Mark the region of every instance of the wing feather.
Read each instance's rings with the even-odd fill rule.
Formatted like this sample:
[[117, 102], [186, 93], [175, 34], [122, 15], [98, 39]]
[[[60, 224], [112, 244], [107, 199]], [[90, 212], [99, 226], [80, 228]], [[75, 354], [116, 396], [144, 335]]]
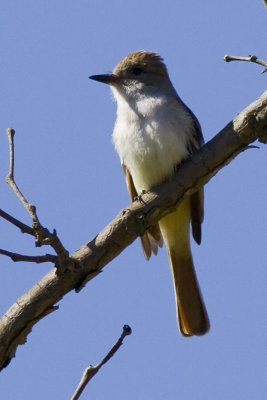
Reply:
[[[190, 196], [191, 221], [192, 233], [194, 239], [199, 245], [201, 242], [201, 226], [203, 222], [204, 218], [204, 188], [202, 187], [197, 191]], [[193, 131], [191, 139], [188, 144], [188, 150], [191, 155], [198, 150], [204, 143], [204, 140], [200, 124], [198, 120], [192, 111], [184, 104], [193, 121]]]

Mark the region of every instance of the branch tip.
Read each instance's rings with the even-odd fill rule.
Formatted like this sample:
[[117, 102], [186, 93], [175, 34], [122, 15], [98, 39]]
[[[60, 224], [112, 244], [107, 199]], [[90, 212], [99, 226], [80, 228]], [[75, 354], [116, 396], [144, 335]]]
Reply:
[[6, 131], [6, 133], [8, 137], [16, 135], [15, 134], [15, 130], [12, 128], [7, 128]]
[[74, 393], [71, 398], [71, 400], [77, 400], [89, 382], [97, 373], [102, 366], [116, 353], [121, 346], [123, 341], [124, 337], [131, 334], [132, 330], [130, 326], [128, 325], [124, 325], [123, 328], [122, 334], [105, 357], [103, 358], [101, 362], [94, 366], [90, 365], [89, 367], [86, 367], [84, 371], [81, 379]]
[[124, 336], [130, 335], [132, 334], [132, 330], [130, 326], [129, 325], [125, 325], [124, 324], [123, 329]]
[[[267, 61], [259, 59], [256, 55], [248, 55], [247, 57], [241, 56], [224, 55], [224, 61], [228, 62], [235, 61], [252, 62], [262, 66], [267, 67]], [[267, 68], [260, 72], [263, 73], [267, 71]]]

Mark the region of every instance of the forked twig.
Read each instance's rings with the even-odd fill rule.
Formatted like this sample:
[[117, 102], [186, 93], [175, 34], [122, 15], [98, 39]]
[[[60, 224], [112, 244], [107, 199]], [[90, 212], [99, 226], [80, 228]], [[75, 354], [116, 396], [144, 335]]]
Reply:
[[83, 374], [80, 382], [71, 398], [71, 400], [76, 400], [78, 399], [89, 382], [96, 374], [103, 365], [116, 353], [123, 343], [123, 338], [124, 340], [125, 336], [130, 335], [132, 332], [131, 328], [127, 325], [124, 325], [122, 334], [115, 344], [114, 344], [112, 348], [108, 353], [103, 359], [101, 362], [94, 366], [90, 366], [86, 368]]
[[[262, 66], [267, 67], [267, 61], [260, 59], [256, 56], [254, 55], [250, 55], [246, 57], [240, 56], [225, 55], [224, 58], [225, 62], [238, 61], [252, 62]], [[265, 69], [261, 71], [261, 73], [265, 73], [267, 70], [267, 68], [265, 68]]]
[[8, 214], [4, 212], [1, 212], [1, 216], [18, 227], [24, 232], [35, 235], [36, 241], [36, 246], [39, 247], [43, 245], [50, 245], [55, 251], [58, 257], [54, 257], [63, 265], [69, 263], [69, 253], [64, 247], [57, 235], [56, 230], [51, 233], [47, 228], [43, 227], [38, 218], [37, 213], [36, 207], [28, 202], [26, 198], [21, 191], [15, 181], [14, 172], [15, 161], [14, 158], [14, 140], [15, 130], [11, 128], [7, 128], [7, 134], [9, 143], [10, 159], [9, 172], [6, 178], [6, 181], [12, 189], [16, 195], [28, 212], [32, 220], [32, 228], [31, 228], [12, 217]]

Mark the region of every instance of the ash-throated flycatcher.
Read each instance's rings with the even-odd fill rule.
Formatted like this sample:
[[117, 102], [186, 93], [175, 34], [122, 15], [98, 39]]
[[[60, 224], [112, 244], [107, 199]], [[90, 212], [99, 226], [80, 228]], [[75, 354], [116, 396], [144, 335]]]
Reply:
[[[200, 125], [197, 119], [190, 109], [185, 105], [177, 94], [170, 80], [167, 69], [161, 57], [153, 52], [137, 51], [126, 56], [115, 68], [111, 74], [99, 75], [94, 75], [89, 78], [110, 85], [114, 96], [117, 102], [117, 117], [113, 133], [113, 141], [120, 158], [126, 180], [127, 187], [132, 200], [143, 191], [149, 190], [172, 176], [177, 166], [204, 143]], [[162, 247], [162, 236], [166, 245], [171, 266], [176, 296], [177, 316], [181, 332], [184, 336], [203, 335], [209, 330], [209, 321], [196, 276], [190, 246], [190, 223], [195, 241], [200, 245], [201, 239], [201, 224], [203, 220], [203, 187], [183, 201], [174, 212], [161, 219], [157, 225], [151, 227], [141, 238], [144, 254], [148, 260], [152, 253], [157, 254], [158, 246]]]

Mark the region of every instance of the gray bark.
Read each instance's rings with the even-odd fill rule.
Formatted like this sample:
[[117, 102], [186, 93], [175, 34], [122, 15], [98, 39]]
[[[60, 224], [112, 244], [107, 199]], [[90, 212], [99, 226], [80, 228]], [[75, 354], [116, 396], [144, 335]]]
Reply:
[[54, 305], [59, 302], [65, 294], [74, 289], [78, 291], [89, 281], [95, 277], [108, 263], [118, 255], [150, 226], [162, 217], [176, 208], [179, 203], [184, 197], [206, 183], [222, 168], [226, 165], [240, 153], [248, 148], [251, 143], [258, 139], [261, 143], [266, 143], [267, 135], [267, 90], [262, 96], [245, 109], [219, 133], [188, 160], [181, 164], [173, 179], [157, 187], [152, 191], [142, 195], [142, 201], [135, 201], [119, 213], [109, 225], [102, 230], [95, 238], [79, 248], [72, 255], [68, 264], [61, 267], [54, 268], [28, 291], [17, 300], [0, 320], [0, 369], [4, 368], [15, 355], [18, 345], [25, 343], [27, 337], [33, 326], [42, 318], [58, 308]]

